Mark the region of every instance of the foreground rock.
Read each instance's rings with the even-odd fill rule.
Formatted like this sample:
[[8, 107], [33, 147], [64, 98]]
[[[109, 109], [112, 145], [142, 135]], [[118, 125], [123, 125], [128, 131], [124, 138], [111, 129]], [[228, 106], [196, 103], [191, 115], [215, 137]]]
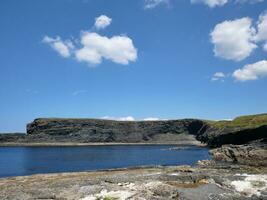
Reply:
[[184, 166], [126, 169], [106, 171], [91, 172], [69, 173], [31, 176], [0, 179], [0, 199], [7, 200], [47, 199], [70, 200], [97, 200], [101, 199], [110, 200], [168, 200], [168, 199], [195, 200], [219, 199], [226, 200], [238, 199], [242, 200], [251, 199], [267, 199], [267, 172], [266, 168], [255, 168], [246, 166], [234, 165], [221, 165], [208, 161], [203, 161], [196, 167]]

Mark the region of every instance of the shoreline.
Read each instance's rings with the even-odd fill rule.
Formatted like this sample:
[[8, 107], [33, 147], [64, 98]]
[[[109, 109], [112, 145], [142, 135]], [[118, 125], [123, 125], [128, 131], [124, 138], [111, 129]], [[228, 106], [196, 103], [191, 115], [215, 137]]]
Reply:
[[167, 166], [161, 165], [147, 165], [137, 166], [121, 167], [117, 168], [99, 169], [92, 170], [76, 171], [55, 172], [41, 173], [37, 173], [22, 175], [8, 176], [0, 177], [0, 183], [2, 180], [9, 179], [15, 179], [30, 178], [46, 176], [48, 177], [51, 176], [51, 177], [56, 176], [65, 176], [65, 175], [69, 176], [73, 175], [92, 174], [110, 173], [115, 172], [123, 172], [139, 170], [148, 170], [155, 169], [174, 168], [176, 167], [187, 166], [193, 167], [198, 164], [197, 163], [193, 165], [165, 165]]
[[146, 142], [138, 143], [129, 143], [111, 142], [105, 143], [101, 142], [101, 143], [96, 142], [88, 143], [65, 142], [58, 142], [52, 143], [54, 142], [48, 143], [49, 142], [43, 143], [37, 143], [33, 142], [29, 143], [15, 142], [8, 142], [0, 143], [0, 147], [58, 147], [69, 147], [74, 146], [72, 147], [78, 146], [76, 147], [83, 146], [123, 146], [127, 145], [131, 146], [138, 145], [145, 145], [143, 146], [150, 145], [169, 145], [186, 146], [193, 145], [191, 146], [207, 147], [207, 145], [198, 141], [183, 141], [179, 142], [170, 142], [156, 143], [158, 142], [152, 143], [144, 143]]
[[254, 179], [261, 181], [263, 183], [267, 183], [267, 168], [257, 168], [241, 165], [233, 165], [217, 164], [212, 161], [203, 161], [194, 166], [185, 165], [169, 166], [149, 166], [92, 171], [76, 172], [70, 172], [43, 174], [36, 174], [27, 176], [5, 177], [0, 179], [0, 199], [28, 199], [57, 199], [80, 200], [95, 200], [100, 198], [121, 199], [119, 200], [134, 199], [179, 199], [177, 198], [192, 200], [208, 200], [211, 194], [215, 197], [223, 196], [227, 199], [262, 199], [266, 198], [265, 191], [261, 184], [255, 185], [251, 188], [241, 188], [235, 183], [246, 184], [253, 184]]

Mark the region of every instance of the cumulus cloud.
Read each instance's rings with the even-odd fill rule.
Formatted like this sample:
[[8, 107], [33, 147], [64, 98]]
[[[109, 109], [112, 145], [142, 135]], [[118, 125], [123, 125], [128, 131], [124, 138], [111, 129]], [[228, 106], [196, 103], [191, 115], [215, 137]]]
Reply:
[[147, 9], [152, 9], [158, 6], [158, 5], [165, 4], [169, 4], [169, 0], [145, 0], [144, 8]]
[[225, 77], [226, 77], [224, 73], [222, 72], [217, 72], [212, 76], [211, 81], [215, 81], [222, 80], [222, 82]]
[[[46, 36], [43, 38], [43, 42], [49, 45], [62, 56], [66, 58], [71, 57], [80, 62], [85, 62], [90, 66], [100, 64], [104, 59], [109, 60], [115, 63], [126, 65], [137, 60], [137, 49], [134, 45], [132, 39], [125, 35], [117, 35], [110, 37], [103, 36], [95, 32], [86, 31], [82, 31], [80, 38], [74, 38], [75, 43], [73, 43], [69, 40], [64, 41], [59, 37], [51, 38], [53, 37]], [[101, 17], [96, 18], [95, 26], [97, 29], [104, 28], [111, 23], [111, 19], [104, 15], [99, 16]]]
[[135, 118], [131, 116], [121, 117], [115, 117], [109, 116], [105, 116], [101, 118], [104, 119], [108, 120], [123, 121], [135, 121]]
[[258, 19], [257, 25], [258, 31], [256, 36], [256, 40], [260, 41], [261, 40], [267, 40], [267, 12], [265, 12], [259, 16], [259, 21]]
[[105, 15], [102, 15], [96, 18], [95, 19], [95, 27], [98, 29], [103, 29], [110, 25], [112, 21], [113, 20]]
[[75, 56], [78, 61], [82, 61], [91, 64], [97, 64], [101, 63], [103, 58], [107, 59], [120, 64], [127, 65], [131, 61], [135, 61], [137, 58], [137, 50], [134, 46], [132, 41], [129, 37], [125, 36], [114, 36], [110, 38], [100, 35], [96, 33], [88, 32], [83, 32], [81, 39], [81, 43], [83, 47], [75, 51]]
[[235, 70], [233, 73], [233, 77], [238, 81], [243, 81], [256, 80], [262, 77], [267, 76], [267, 62], [266, 60], [262, 60], [262, 61], [257, 62], [253, 64], [249, 64], [244, 66], [243, 68]]
[[215, 56], [230, 60], [240, 61], [248, 57], [253, 51], [257, 46], [254, 41], [254, 39], [256, 32], [252, 25], [252, 20], [247, 17], [230, 21], [225, 21], [216, 25], [212, 32], [210, 33], [211, 41], [214, 45], [214, 52]]
[[[109, 120], [122, 121], [136, 121], [136, 119], [135, 118], [131, 116], [121, 117], [105, 116], [100, 118], [103, 119]], [[141, 119], [141, 121], [155, 121], [164, 120], [168, 120], [166, 119], [162, 119], [155, 117], [149, 117], [147, 118]]]
[[263, 47], [264, 50], [267, 51], [267, 12], [265, 12], [259, 16], [259, 19], [257, 23], [257, 33], [255, 37], [255, 40], [258, 42], [264, 42]]
[[53, 38], [48, 36], [45, 36], [42, 41], [45, 43], [49, 44], [54, 50], [58, 52], [61, 56], [66, 57], [70, 57], [71, 53], [71, 49], [75, 48], [74, 47], [71, 41], [67, 40], [68, 41], [62, 41], [60, 37]]
[[228, 0], [191, 0], [191, 3], [196, 4], [201, 3], [206, 5], [212, 8], [216, 6], [222, 6], [228, 2]]
[[142, 120], [147, 121], [157, 121], [161, 119], [154, 117], [147, 117], [149, 118], [145, 118]]

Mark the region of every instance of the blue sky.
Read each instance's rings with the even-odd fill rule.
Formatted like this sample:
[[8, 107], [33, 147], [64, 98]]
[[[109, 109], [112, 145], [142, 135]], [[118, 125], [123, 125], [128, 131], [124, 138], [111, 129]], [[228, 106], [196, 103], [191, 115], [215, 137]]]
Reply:
[[0, 4], [0, 56], [0, 95], [0, 132], [24, 131], [27, 123], [38, 117], [73, 117], [139, 120], [147, 118], [171, 119], [184, 118], [227, 119], [240, 115], [267, 112], [267, 58], [267, 1], [261, 0], [187, 0], [59, 0], [28, 0], [24, 1], [2, 0]]

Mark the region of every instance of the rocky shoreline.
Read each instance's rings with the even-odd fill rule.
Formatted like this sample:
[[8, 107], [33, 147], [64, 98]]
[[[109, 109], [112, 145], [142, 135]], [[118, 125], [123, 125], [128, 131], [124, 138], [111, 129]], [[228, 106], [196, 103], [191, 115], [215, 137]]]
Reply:
[[170, 199], [193, 200], [208, 200], [206, 199], [226, 200], [267, 199], [267, 167], [255, 167], [244, 165], [227, 164], [217, 163], [213, 161], [201, 161], [195, 167], [186, 166], [161, 167], [161, 166], [137, 168], [110, 170], [90, 172], [66, 173], [54, 174], [36, 175], [21, 177], [16, 177], [0, 179], [0, 199], [6, 200], [10, 199], [15, 200], [29, 199], [80, 200], [97, 200], [101, 199], [108, 200], [144, 200], [166, 200]]

